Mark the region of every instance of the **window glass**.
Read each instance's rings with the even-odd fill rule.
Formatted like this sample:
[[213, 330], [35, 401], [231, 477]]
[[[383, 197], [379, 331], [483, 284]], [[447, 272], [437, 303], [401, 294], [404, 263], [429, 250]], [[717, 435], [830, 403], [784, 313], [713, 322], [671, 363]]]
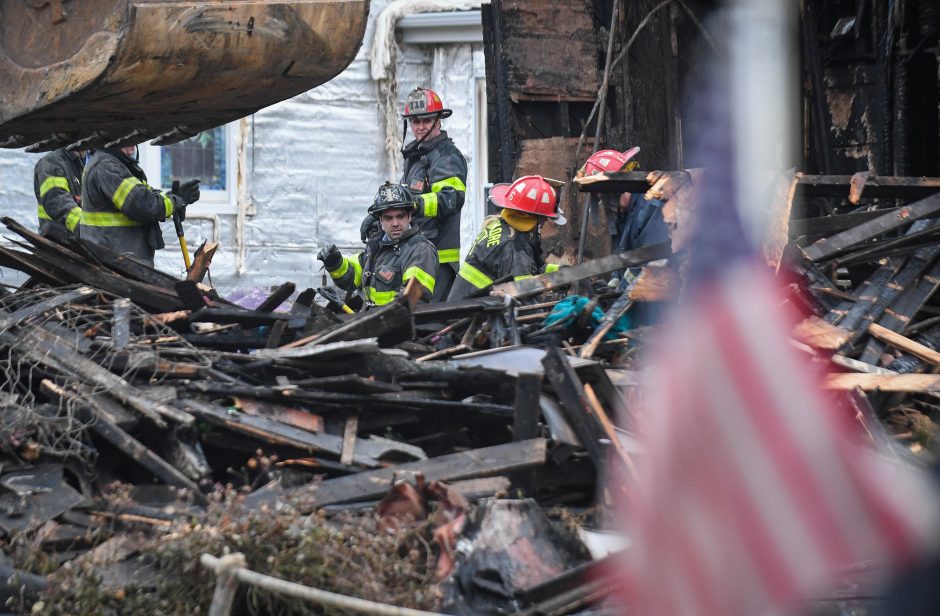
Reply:
[[181, 142], [161, 147], [161, 185], [169, 188], [174, 181], [181, 181], [193, 178], [202, 179], [201, 190], [226, 190], [226, 153], [226, 128], [222, 126], [201, 133]]

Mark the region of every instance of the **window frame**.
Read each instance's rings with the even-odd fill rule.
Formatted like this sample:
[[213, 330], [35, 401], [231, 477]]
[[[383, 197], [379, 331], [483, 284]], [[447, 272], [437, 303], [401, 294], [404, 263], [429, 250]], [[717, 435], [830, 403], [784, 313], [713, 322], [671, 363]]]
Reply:
[[[240, 120], [223, 125], [224, 135], [226, 140], [225, 149], [226, 190], [209, 190], [203, 187], [197, 207], [200, 214], [237, 214], [237, 147], [238, 133]], [[169, 186], [161, 186], [162, 180], [161, 166], [162, 162], [162, 146], [156, 146], [149, 143], [139, 145], [140, 155], [140, 164], [147, 176], [150, 185], [165, 191], [170, 190]]]

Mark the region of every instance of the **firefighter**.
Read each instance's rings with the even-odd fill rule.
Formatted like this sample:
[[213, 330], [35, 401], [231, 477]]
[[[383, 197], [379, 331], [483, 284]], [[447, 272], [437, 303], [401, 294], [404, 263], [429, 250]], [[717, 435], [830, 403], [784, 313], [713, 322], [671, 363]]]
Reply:
[[199, 179], [184, 182], [176, 191], [163, 192], [148, 185], [146, 175], [138, 163], [136, 146], [119, 148], [111, 148], [94, 151], [86, 167], [82, 193], [83, 210], [78, 228], [80, 237], [108, 247], [118, 253], [132, 255], [153, 267], [155, 251], [165, 246], [159, 223], [169, 219], [177, 211], [184, 220], [186, 207], [200, 199]]
[[458, 273], [458, 277], [448, 297], [448, 301], [463, 299], [486, 292], [496, 281], [510, 276], [517, 280], [557, 270], [559, 266], [555, 264], [546, 264], [542, 258], [540, 228], [545, 221], [550, 219], [559, 225], [565, 224], [565, 219], [558, 207], [558, 195], [550, 183], [540, 176], [523, 176], [511, 184], [496, 184], [491, 190], [489, 200], [502, 209], [499, 215], [487, 217]]
[[334, 244], [317, 254], [337, 286], [347, 291], [361, 290], [367, 305], [382, 305], [392, 302], [410, 279], [416, 279], [422, 288], [422, 301], [430, 301], [435, 291], [439, 268], [437, 252], [433, 244], [421, 234], [419, 228], [412, 223], [418, 208], [412, 194], [405, 186], [386, 182], [378, 191], [367, 213], [378, 220], [382, 230], [368, 239], [365, 250], [349, 257], [344, 257]]
[[34, 191], [38, 205], [39, 233], [47, 237], [62, 238], [74, 232], [81, 216], [81, 178], [84, 165], [82, 151], [73, 152], [60, 148], [45, 155], [36, 164], [34, 170]]
[[[670, 242], [670, 234], [663, 217], [662, 202], [656, 199], [646, 199], [643, 193], [623, 193], [602, 201], [608, 209], [608, 221], [611, 229], [614, 252], [622, 252], [662, 243]], [[633, 170], [639, 165], [634, 157], [640, 149], [636, 147], [623, 153], [612, 150], [599, 151], [590, 157], [582, 170], [583, 175], [594, 175], [605, 172]], [[634, 327], [653, 325], [660, 321], [666, 307], [665, 302], [638, 302], [629, 312]], [[612, 289], [623, 288], [640, 274], [642, 268], [637, 267], [614, 272], [606, 285]], [[673, 262], [668, 267], [676, 267]]]
[[[417, 208], [414, 223], [425, 237], [433, 243], [437, 251], [440, 268], [432, 301], [444, 301], [455, 278], [459, 262], [460, 242], [460, 214], [465, 200], [467, 165], [465, 158], [441, 127], [441, 121], [452, 114], [452, 110], [445, 108], [439, 95], [427, 88], [415, 88], [408, 96], [403, 113], [404, 131], [410, 126], [415, 139], [405, 145], [401, 150], [404, 160], [401, 181], [412, 192]], [[366, 220], [363, 226], [364, 231], [371, 221]], [[364, 241], [369, 232], [363, 231]]]

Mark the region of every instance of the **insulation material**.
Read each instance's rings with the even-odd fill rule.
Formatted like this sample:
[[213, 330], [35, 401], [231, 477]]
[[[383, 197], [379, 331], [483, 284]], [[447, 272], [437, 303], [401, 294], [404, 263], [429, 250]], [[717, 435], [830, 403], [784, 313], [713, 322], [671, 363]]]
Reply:
[[396, 75], [398, 47], [395, 35], [398, 20], [408, 15], [420, 13], [476, 9], [482, 5], [479, 0], [396, 0], [387, 6], [376, 18], [370, 60], [371, 75], [379, 87], [379, 106], [384, 117], [385, 131], [384, 145], [389, 165], [389, 175], [400, 176], [400, 160], [395, 156], [402, 144], [399, 126], [399, 107], [396, 103], [401, 99]]
[[[325, 276], [316, 255], [321, 248], [335, 243], [348, 254], [362, 249], [358, 229], [376, 190], [388, 177], [385, 147], [385, 125], [379, 103], [379, 91], [369, 72], [375, 17], [390, 3], [382, 0], [371, 3], [369, 26], [356, 58], [344, 72], [322, 86], [262, 110], [241, 123], [246, 126], [245, 183], [237, 188], [246, 214], [239, 230], [236, 205], [218, 214], [200, 214], [200, 203], [192, 207], [184, 228], [191, 252], [205, 240], [217, 239], [221, 245], [212, 262], [211, 281], [223, 294], [239, 288], [267, 287], [293, 280], [299, 289], [321, 286]], [[452, 44], [439, 46], [401, 45], [396, 62], [400, 108], [408, 91], [420, 84], [438, 91], [455, 113], [443, 125], [471, 165], [467, 197], [462, 219], [462, 244], [465, 251], [480, 224], [482, 205], [475, 186], [477, 181], [473, 153], [477, 137], [485, 148], [484, 136], [475, 137], [475, 87], [484, 74], [482, 45]], [[32, 189], [32, 169], [41, 155], [0, 148], [0, 210], [35, 230], [37, 224], [35, 200]], [[176, 275], [183, 271], [179, 245], [171, 223], [162, 224], [167, 249], [157, 252], [156, 267]], [[24, 279], [16, 273], [3, 270], [2, 283], [17, 284]]]

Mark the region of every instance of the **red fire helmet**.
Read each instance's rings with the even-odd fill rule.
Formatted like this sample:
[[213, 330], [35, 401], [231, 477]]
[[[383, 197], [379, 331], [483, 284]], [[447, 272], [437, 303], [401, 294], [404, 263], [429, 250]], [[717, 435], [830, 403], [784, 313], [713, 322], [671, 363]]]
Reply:
[[625, 152], [621, 152], [614, 150], [601, 150], [591, 155], [584, 165], [584, 176], [590, 176], [602, 173], [623, 171], [633, 157], [640, 152], [640, 148], [636, 146]]
[[511, 184], [498, 184], [493, 186], [490, 192], [489, 199], [498, 206], [552, 219], [559, 225], [565, 224], [566, 220], [558, 207], [558, 197], [555, 188], [541, 176], [536, 175], [522, 176]]
[[429, 117], [436, 116], [442, 118], [447, 118], [452, 114], [452, 110], [444, 108], [442, 100], [438, 94], [431, 90], [426, 88], [416, 87], [408, 96], [402, 116], [405, 119], [417, 117]]

